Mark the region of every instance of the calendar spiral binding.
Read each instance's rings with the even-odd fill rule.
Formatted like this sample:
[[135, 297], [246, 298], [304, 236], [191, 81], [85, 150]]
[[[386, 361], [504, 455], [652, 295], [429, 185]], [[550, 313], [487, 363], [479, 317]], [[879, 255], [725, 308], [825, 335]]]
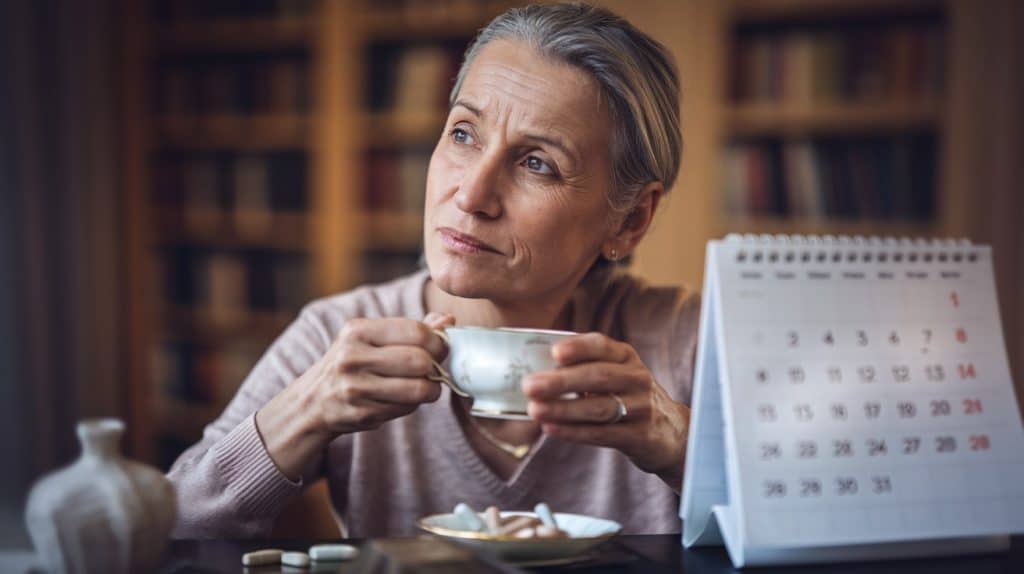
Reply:
[[947, 263], [976, 262], [979, 258], [979, 246], [964, 238], [956, 239], [832, 235], [740, 234], [728, 234], [725, 239], [727, 243], [749, 246], [750, 250], [740, 249], [736, 254], [737, 261], [767, 262], [840, 263], [874, 262], [913, 263]]

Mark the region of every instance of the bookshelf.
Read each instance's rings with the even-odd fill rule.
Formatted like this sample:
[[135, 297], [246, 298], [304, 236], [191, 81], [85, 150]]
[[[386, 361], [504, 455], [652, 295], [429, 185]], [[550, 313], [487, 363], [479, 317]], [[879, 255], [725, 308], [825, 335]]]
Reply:
[[802, 2], [797, 0], [772, 0], [765, 2], [735, 1], [726, 9], [723, 30], [725, 48], [720, 173], [719, 225], [731, 231], [754, 233], [828, 233], [926, 235], [937, 233], [942, 214], [941, 193], [947, 29], [946, 7], [943, 2], [919, 0]]

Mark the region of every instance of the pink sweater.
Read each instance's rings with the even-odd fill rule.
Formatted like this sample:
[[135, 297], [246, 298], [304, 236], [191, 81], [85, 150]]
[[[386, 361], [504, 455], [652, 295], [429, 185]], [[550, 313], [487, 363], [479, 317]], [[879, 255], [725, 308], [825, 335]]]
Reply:
[[[446, 387], [440, 400], [373, 430], [338, 437], [329, 445], [321, 472], [327, 479], [334, 509], [350, 536], [367, 537], [415, 534], [414, 521], [423, 515], [449, 511], [460, 501], [477, 508], [529, 509], [542, 500], [557, 511], [595, 515], [620, 521], [628, 533], [679, 532], [678, 496], [657, 477], [639, 470], [616, 450], [569, 443], [544, 436], [507, 483], [492, 472], [471, 447], [455, 417]], [[421, 320], [425, 315], [423, 289], [429, 273], [424, 270], [385, 284], [363, 287], [311, 303], [265, 353], [220, 417], [205, 428], [203, 439], [180, 456], [167, 475], [177, 485], [180, 514], [176, 537], [254, 537], [268, 534], [281, 507], [303, 487], [282, 476], [269, 456], [255, 425], [254, 412], [304, 372], [323, 354], [348, 318], [402, 316]], [[689, 404], [699, 309], [698, 297], [679, 288], [653, 288], [623, 272], [586, 280], [573, 296], [574, 331], [599, 331], [632, 344], [650, 370], [675, 400]], [[320, 477], [305, 477], [308, 484]]]

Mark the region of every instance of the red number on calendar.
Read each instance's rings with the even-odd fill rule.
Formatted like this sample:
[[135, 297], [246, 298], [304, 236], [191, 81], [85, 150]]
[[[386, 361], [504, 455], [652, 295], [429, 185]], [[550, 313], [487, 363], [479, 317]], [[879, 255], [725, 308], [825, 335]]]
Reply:
[[970, 435], [969, 437], [970, 451], [985, 451], [990, 450], [990, 440], [988, 434], [983, 434], [981, 435]]
[[964, 415], [972, 415], [979, 414], [983, 412], [981, 400], [976, 398], [967, 398], [963, 399]]
[[958, 364], [958, 368], [957, 368], [960, 379], [964, 380], [971, 379], [976, 379], [976, 373], [975, 368], [972, 362], [964, 364]]
[[958, 295], [956, 291], [952, 291], [950, 294], [950, 299], [954, 308], [958, 308], [959, 306], [959, 299]]
[[962, 343], [967, 343], [968, 337], [965, 329], [961, 327], [962, 328], [957, 328], [956, 333], [956, 338], [957, 342]]

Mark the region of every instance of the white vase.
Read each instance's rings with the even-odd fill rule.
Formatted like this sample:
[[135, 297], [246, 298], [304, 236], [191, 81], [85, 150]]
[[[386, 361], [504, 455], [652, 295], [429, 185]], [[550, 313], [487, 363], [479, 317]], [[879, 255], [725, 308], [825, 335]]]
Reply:
[[141, 572], [155, 570], [176, 519], [176, 500], [173, 487], [163, 474], [151, 467], [125, 459], [121, 454], [119, 445], [125, 425], [118, 419], [97, 419], [80, 422], [76, 428], [83, 452], [75, 462], [40, 479], [30, 492], [26, 513], [27, 526], [40, 562], [48, 571], [58, 573]]

